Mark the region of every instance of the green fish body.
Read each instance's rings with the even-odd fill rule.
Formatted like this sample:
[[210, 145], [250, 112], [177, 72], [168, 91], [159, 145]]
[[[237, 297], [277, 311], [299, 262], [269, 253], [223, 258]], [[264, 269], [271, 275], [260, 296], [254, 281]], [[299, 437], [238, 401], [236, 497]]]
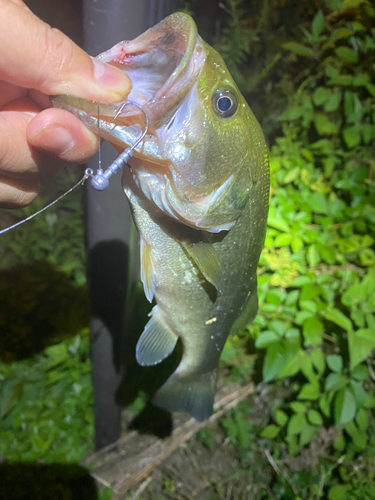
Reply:
[[[137, 344], [136, 356], [140, 365], [149, 366], [159, 363], [172, 353], [179, 338], [183, 347], [182, 359], [177, 369], [155, 395], [154, 403], [171, 411], [187, 411], [198, 420], [204, 420], [212, 414], [216, 375], [219, 359], [228, 335], [235, 334], [253, 319], [257, 311], [257, 265], [264, 241], [269, 195], [269, 174], [267, 148], [260, 126], [236, 86], [219, 54], [200, 39], [192, 18], [177, 12], [134, 40], [118, 44], [97, 58], [122, 68], [134, 83], [128, 99], [139, 103], [151, 122], [148, 133], [135, 150], [130, 169], [124, 168], [123, 185], [140, 235], [141, 247], [141, 276], [147, 299], [156, 301], [149, 320]], [[140, 135], [144, 122], [142, 113], [128, 105], [115, 121], [118, 105], [100, 104], [100, 125], [101, 135], [121, 150], [132, 145]], [[97, 104], [69, 96], [54, 98], [54, 104], [72, 112], [94, 131], [97, 127]]]

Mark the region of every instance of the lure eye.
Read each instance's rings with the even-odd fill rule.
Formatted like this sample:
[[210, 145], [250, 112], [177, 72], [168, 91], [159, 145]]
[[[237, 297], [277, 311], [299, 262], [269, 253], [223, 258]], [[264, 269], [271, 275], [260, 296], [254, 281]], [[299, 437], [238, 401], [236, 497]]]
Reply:
[[234, 94], [230, 91], [217, 91], [212, 98], [212, 106], [214, 111], [218, 116], [226, 118], [233, 116], [237, 109], [237, 100]]

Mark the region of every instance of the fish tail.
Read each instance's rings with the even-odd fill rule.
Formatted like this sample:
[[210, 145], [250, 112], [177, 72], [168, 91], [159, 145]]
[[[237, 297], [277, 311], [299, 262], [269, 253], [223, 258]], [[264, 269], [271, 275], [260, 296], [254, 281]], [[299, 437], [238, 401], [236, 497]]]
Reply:
[[173, 374], [159, 390], [156, 394], [153, 399], [154, 404], [171, 412], [180, 411], [186, 411], [198, 421], [204, 421], [212, 415], [213, 411], [214, 394], [216, 381], [216, 370], [212, 372], [187, 375]]

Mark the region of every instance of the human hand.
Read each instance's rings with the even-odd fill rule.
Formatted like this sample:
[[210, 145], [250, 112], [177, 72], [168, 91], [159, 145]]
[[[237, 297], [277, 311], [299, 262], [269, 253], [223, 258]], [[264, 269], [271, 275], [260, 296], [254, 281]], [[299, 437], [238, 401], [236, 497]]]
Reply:
[[0, 208], [14, 208], [23, 206], [31, 202], [38, 194], [41, 180], [55, 176], [60, 167], [56, 161], [51, 161], [50, 153], [64, 161], [83, 163], [98, 150], [97, 137], [92, 133], [73, 115], [61, 109], [52, 109], [48, 95], [70, 94], [87, 99], [109, 102], [118, 102], [124, 99], [130, 89], [130, 80], [122, 71], [93, 59], [61, 32], [50, 27], [35, 16], [21, 0], [0, 0]]

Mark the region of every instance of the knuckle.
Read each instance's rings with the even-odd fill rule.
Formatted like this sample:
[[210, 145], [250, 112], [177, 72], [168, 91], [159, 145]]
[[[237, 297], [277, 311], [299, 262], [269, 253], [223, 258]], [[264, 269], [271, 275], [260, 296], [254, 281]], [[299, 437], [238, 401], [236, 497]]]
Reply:
[[44, 40], [45, 52], [39, 74], [38, 88], [43, 92], [49, 93], [51, 86], [60, 85], [64, 82], [64, 77], [69, 71], [70, 66], [74, 56], [74, 46], [72, 43], [62, 32], [55, 28], [51, 28], [48, 26], [44, 33]]
[[7, 179], [3, 178], [0, 182], [0, 207], [12, 209], [25, 207], [33, 201], [39, 193], [40, 187], [39, 182], [30, 181], [21, 185], [13, 179]]
[[13, 155], [11, 151], [11, 142], [7, 133], [6, 132], [8, 125], [7, 121], [4, 116], [0, 112], [0, 131], [1, 135], [0, 146], [0, 172], [11, 160]]

